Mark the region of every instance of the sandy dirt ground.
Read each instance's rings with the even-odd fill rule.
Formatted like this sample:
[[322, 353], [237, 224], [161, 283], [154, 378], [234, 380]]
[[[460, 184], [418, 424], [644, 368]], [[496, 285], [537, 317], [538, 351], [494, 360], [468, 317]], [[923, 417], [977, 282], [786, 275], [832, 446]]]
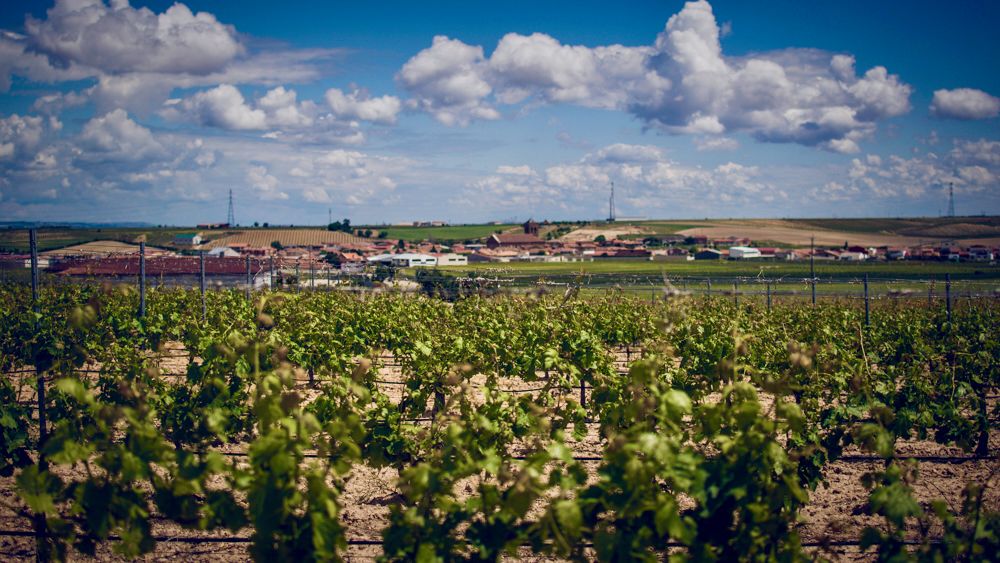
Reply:
[[815, 237], [815, 243], [822, 246], [841, 245], [846, 241], [851, 245], [872, 246], [910, 246], [925, 243], [940, 242], [941, 239], [912, 237], [888, 234], [843, 232], [816, 228], [804, 228], [800, 225], [778, 220], [756, 220], [754, 221], [723, 221], [706, 223], [706, 227], [700, 227], [679, 231], [678, 234], [685, 236], [703, 235], [710, 238], [743, 237], [753, 240], [773, 241], [791, 245], [806, 246], [810, 244], [810, 237]]
[[[860, 483], [864, 474], [878, 469], [880, 462], [853, 458], [832, 463], [825, 472], [826, 483], [810, 493], [810, 501], [802, 511], [798, 527], [803, 542], [855, 541], [864, 525], [879, 525], [878, 519], [864, 515], [868, 493]], [[347, 480], [342, 500], [343, 505], [342, 520], [351, 539], [381, 542], [381, 532], [387, 524], [390, 506], [403, 500], [396, 486], [397, 470], [356, 464]], [[969, 459], [965, 460], [928, 460], [920, 463], [914, 490], [918, 501], [925, 504], [941, 498], [953, 507], [960, 506], [963, 487], [969, 481], [987, 485], [986, 504], [992, 510], [1000, 510], [1000, 464], [994, 459]], [[155, 535], [162, 537], [154, 552], [142, 558], [146, 561], [170, 561], [181, 559], [193, 562], [212, 561], [219, 563], [250, 560], [247, 529], [236, 535], [187, 531], [155, 514], [151, 518]], [[13, 477], [2, 477], [0, 481], [0, 529], [31, 531], [29, 512], [18, 496]], [[926, 441], [911, 440], [897, 443], [898, 455], [964, 457], [960, 450]], [[34, 559], [32, 537], [0, 537], [0, 561], [25, 561]], [[379, 389], [396, 402], [402, 398], [401, 372], [388, 355], [382, 357], [383, 366], [378, 375]], [[597, 424], [588, 424], [587, 436], [569, 443], [576, 457], [599, 457], [605, 448]], [[872, 553], [862, 553], [855, 547], [838, 547], [828, 551], [809, 548], [818, 555], [838, 561], [873, 561]], [[170, 346], [161, 365], [164, 374], [182, 373], [186, 360], [176, 346]], [[372, 561], [381, 553], [378, 545], [352, 545], [346, 555], [350, 561]], [[113, 541], [100, 545], [96, 560], [117, 561], [123, 559], [112, 551]], [[537, 387], [537, 382], [505, 380], [502, 386], [509, 390]], [[459, 498], [475, 493], [474, 483], [468, 480], [459, 484], [456, 494]], [[509, 560], [553, 561], [524, 551]], [[1000, 451], [1000, 431], [994, 430], [990, 436], [991, 452]], [[584, 460], [583, 464], [594, 479], [600, 461]], [[189, 543], [184, 538], [213, 536], [217, 542]], [[616, 362], [618, 369], [624, 370], [627, 364], [624, 353], [618, 353]], [[476, 375], [469, 384], [474, 389], [481, 386], [486, 379]], [[225, 450], [235, 452], [245, 451], [245, 445], [232, 445]], [[89, 560], [77, 554], [72, 554], [72, 560]], [[844, 453], [857, 456], [863, 452], [852, 450]], [[766, 408], [771, 399], [761, 396]], [[69, 478], [72, 470], [60, 468]]]
[[644, 228], [632, 225], [623, 225], [605, 228], [595, 228], [587, 227], [574, 230], [559, 238], [560, 241], [567, 242], [589, 242], [594, 240], [597, 236], [602, 235], [609, 240], [623, 236], [649, 234], [654, 232], [650, 229]]

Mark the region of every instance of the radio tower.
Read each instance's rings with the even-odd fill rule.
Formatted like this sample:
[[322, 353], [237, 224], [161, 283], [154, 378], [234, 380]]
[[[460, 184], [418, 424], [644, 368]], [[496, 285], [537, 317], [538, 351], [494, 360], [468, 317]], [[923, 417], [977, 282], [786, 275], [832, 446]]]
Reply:
[[227, 223], [231, 226], [235, 226], [234, 212], [233, 195], [232, 189], [230, 189], [228, 199], [228, 206]]
[[614, 183], [612, 180], [610, 187], [609, 209], [609, 213], [608, 222], [613, 222], [616, 220], [615, 215], [614, 190]]
[[949, 196], [948, 211], [947, 213], [948, 217], [955, 217], [954, 196], [953, 183], [949, 183]]

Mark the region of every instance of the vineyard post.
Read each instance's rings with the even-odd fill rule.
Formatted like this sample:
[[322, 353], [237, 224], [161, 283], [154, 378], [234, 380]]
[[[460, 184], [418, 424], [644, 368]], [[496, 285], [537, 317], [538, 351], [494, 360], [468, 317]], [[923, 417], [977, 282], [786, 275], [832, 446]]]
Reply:
[[581, 407], [586, 408], [586, 382], [581, 379], [580, 388], [580, 403]]
[[146, 275], [145, 252], [146, 241], [139, 241], [139, 291], [140, 295], [139, 312], [139, 317], [144, 319], [146, 311]]
[[711, 293], [712, 289], [711, 284], [711, 278], [707, 279], [707, 296], [710, 297], [711, 297]]
[[733, 285], [733, 295], [734, 305], [738, 306], [739, 303], [738, 298], [738, 282], [734, 280]]
[[326, 269], [326, 283], [327, 281], [326, 287], [328, 292], [331, 288], [331, 273], [332, 267], [328, 265], [325, 269]]
[[650, 303], [653, 304], [655, 303], [655, 287], [651, 285], [650, 290]]
[[252, 281], [251, 278], [251, 259], [249, 255], [247, 255], [245, 260], [246, 264], [246, 287], [245, 292], [247, 300], [250, 300], [251, 296]]
[[766, 284], [767, 304], [767, 309], [769, 313], [772, 308], [772, 303], [771, 282], [767, 280]]
[[865, 314], [865, 325], [866, 327], [870, 326], [870, 310], [869, 287], [869, 275], [867, 272], [864, 277], [864, 292]]
[[946, 306], [947, 316], [947, 320], [950, 325], [952, 318], [951, 288], [951, 278], [950, 274], [946, 274], [945, 279]]
[[811, 237], [810, 258], [810, 272], [811, 294], [811, 302], [814, 307], [816, 303], [816, 281], [814, 264], [815, 252], [815, 246], [814, 237]]
[[200, 294], [201, 298], [202, 320], [206, 320], [206, 287], [205, 264], [205, 254], [203, 249], [199, 253], [199, 268]]
[[296, 290], [300, 292], [302, 286], [300, 276], [300, 263], [297, 259], [295, 268]]
[[[45, 384], [44, 373], [38, 372], [36, 366], [37, 395], [39, 434], [37, 446], [38, 452], [38, 467], [40, 471], [47, 471], [47, 464], [43, 448], [47, 436], [46, 413]], [[40, 310], [38, 299], [39, 281], [38, 255], [37, 244], [37, 234], [36, 229], [32, 228], [29, 232], [32, 300], [32, 309], [35, 314], [35, 327], [37, 332], [37, 320]], [[46, 548], [43, 552], [44, 540], [47, 534], [47, 522], [44, 514], [38, 512], [32, 517], [35, 530], [36, 550], [36, 558], [39, 562], [49, 559]]]
[[935, 279], [931, 278], [928, 288], [928, 305], [929, 307], [933, 305], [933, 298], [934, 280]]
[[315, 263], [310, 256], [310, 264], [309, 262], [310, 270], [310, 288], [314, 290], [315, 288], [315, 268], [314, 270]]

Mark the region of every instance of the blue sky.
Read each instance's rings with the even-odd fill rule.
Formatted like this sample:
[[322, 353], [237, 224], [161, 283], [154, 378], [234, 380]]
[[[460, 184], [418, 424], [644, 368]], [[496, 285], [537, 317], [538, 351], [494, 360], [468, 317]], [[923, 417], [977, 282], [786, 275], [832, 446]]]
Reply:
[[954, 183], [959, 214], [1000, 213], [999, 44], [990, 31], [1000, 19], [1000, 5], [982, 0], [950, 3], [634, 2], [612, 8], [605, 2], [234, 2], [223, 0], [183, 3], [76, 0], [53, 2], [5, 1], [0, 20], [0, 219], [119, 221], [184, 224], [225, 219], [227, 190], [235, 192], [237, 222], [323, 223], [328, 214], [368, 223], [439, 219], [457, 222], [534, 218], [587, 219], [604, 216], [609, 184], [615, 182], [620, 214], [661, 218], [938, 215], [946, 208], [945, 187]]

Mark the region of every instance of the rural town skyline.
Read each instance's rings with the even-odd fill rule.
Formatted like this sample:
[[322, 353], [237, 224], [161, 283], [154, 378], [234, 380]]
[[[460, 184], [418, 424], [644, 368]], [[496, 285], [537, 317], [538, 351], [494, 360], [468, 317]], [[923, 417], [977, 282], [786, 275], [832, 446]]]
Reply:
[[229, 189], [235, 194], [237, 223], [318, 224], [344, 216], [359, 224], [436, 219], [458, 223], [511, 219], [596, 219], [606, 216], [609, 186], [614, 181], [618, 214], [653, 218], [891, 216], [945, 214], [952, 185], [959, 215], [1000, 214], [1000, 76], [995, 72], [1000, 46], [992, 34], [1000, 6], [986, 2], [799, 5], [785, 2], [632, 2], [616, 8], [599, 2], [472, 4], [459, 3], [141, 2], [91, 0], [5, 1], [0, 20], [0, 219], [7, 221], [74, 221], [191, 224], [225, 219]]

